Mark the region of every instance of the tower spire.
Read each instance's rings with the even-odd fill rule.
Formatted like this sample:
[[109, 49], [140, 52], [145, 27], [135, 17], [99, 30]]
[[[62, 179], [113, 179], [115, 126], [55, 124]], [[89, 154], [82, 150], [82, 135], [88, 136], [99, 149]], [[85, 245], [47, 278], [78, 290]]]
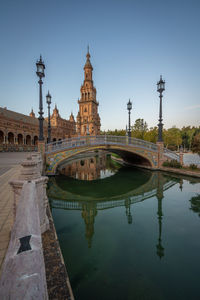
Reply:
[[86, 58], [87, 58], [84, 68], [85, 70], [87, 68], [93, 70], [93, 68], [90, 61], [89, 44], [87, 47], [87, 51]]

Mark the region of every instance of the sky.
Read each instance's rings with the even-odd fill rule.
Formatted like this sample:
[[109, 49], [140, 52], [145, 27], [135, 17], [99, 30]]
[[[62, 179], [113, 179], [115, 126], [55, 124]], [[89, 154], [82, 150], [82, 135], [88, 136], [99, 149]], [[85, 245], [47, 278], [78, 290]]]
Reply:
[[46, 95], [49, 89], [52, 99], [52, 109], [57, 104], [61, 117], [66, 118], [73, 112], [76, 118], [78, 110], [78, 105], [77, 101], [80, 96], [80, 90], [84, 74], [83, 68], [86, 60], [87, 45], [89, 44], [90, 50], [94, 84], [97, 90], [97, 97], [102, 130], [124, 129], [128, 122], [127, 103], [130, 97], [134, 107], [131, 112], [131, 120], [132, 126], [137, 118], [143, 118], [150, 127], [156, 126], [158, 122], [159, 110], [159, 96], [156, 90], [156, 84], [161, 74], [166, 82], [166, 89], [163, 94], [163, 118], [164, 128], [169, 128], [175, 125], [180, 128], [184, 126], [200, 126], [200, 0], [194, 0], [97, 0], [4, 0], [0, 0], [0, 106], [15, 111], [25, 114], [29, 114], [32, 108], [38, 117], [39, 97], [39, 90], [35, 64], [41, 53], [46, 67], [43, 88], [43, 102], [45, 117], [47, 114]]

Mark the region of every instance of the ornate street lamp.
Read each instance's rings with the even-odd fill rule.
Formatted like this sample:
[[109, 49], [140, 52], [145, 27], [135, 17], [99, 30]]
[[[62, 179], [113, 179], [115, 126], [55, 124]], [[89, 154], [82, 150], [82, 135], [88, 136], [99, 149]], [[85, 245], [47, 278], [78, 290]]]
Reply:
[[43, 63], [42, 58], [40, 54], [40, 60], [36, 62], [37, 71], [36, 73], [39, 78], [38, 84], [39, 82], [39, 119], [39, 141], [43, 141], [44, 140], [43, 131], [43, 119], [44, 121], [43, 115], [43, 111], [42, 94], [42, 87], [43, 81], [42, 83], [42, 78], [45, 77], [44, 71], [45, 67], [44, 62]]
[[127, 104], [128, 116], [129, 114], [128, 123], [129, 121], [128, 126], [128, 137], [131, 137], [131, 127], [130, 123], [131, 125], [130, 116], [132, 107], [132, 103], [129, 98], [129, 102]]
[[163, 126], [162, 121], [163, 120], [162, 117], [162, 94], [165, 89], [165, 81], [163, 81], [162, 76], [161, 74], [160, 79], [160, 80], [161, 81], [157, 82], [157, 91], [159, 92], [160, 102], [159, 116], [158, 133], [158, 142], [163, 142], [162, 134], [162, 130]]
[[48, 90], [48, 94], [46, 96], [46, 102], [48, 105], [48, 134], [47, 143], [50, 143], [51, 141], [51, 130], [50, 115], [50, 108], [51, 100], [51, 96]]

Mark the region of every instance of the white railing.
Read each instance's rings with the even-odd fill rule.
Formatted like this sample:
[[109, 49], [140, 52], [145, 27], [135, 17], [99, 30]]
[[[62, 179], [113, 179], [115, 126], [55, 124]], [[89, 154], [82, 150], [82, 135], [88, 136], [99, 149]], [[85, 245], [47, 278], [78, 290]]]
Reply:
[[127, 145], [129, 146], [142, 148], [156, 152], [157, 152], [158, 148], [156, 144], [152, 143], [142, 140], [134, 138], [129, 138], [126, 136], [118, 136], [104, 135], [101, 135], [97, 136], [88, 136], [71, 138], [62, 140], [55, 142], [50, 143], [46, 145], [46, 153], [52, 153], [54, 152], [72, 148], [96, 145], [120, 145], [124, 146]]
[[164, 155], [169, 158], [172, 159], [177, 160], [179, 163], [179, 155], [172, 151], [166, 148], [164, 148]]

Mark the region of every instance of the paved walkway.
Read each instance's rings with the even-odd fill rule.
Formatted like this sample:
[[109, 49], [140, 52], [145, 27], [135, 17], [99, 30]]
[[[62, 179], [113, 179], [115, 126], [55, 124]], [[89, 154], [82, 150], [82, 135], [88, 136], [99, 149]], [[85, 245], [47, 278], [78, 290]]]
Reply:
[[28, 153], [0, 153], [0, 276], [1, 274], [1, 269], [4, 258], [6, 253], [10, 238], [10, 234], [13, 223], [13, 202], [14, 196], [11, 188], [9, 184], [9, 181], [13, 180], [18, 178], [21, 168], [20, 164], [28, 155]]

